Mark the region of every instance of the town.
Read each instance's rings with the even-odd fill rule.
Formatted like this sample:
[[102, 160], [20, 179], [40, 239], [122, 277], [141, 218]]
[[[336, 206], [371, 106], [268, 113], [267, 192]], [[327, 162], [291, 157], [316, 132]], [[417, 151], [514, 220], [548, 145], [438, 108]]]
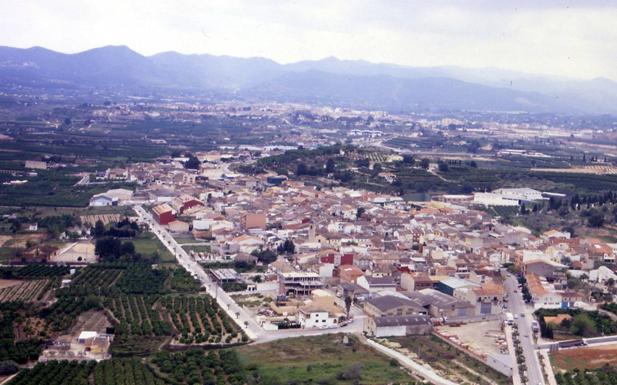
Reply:
[[[387, 130], [334, 128], [326, 130], [295, 128], [282, 142], [303, 142], [302, 146], [221, 143], [216, 149], [173, 150], [171, 154], [122, 163], [95, 162], [104, 167], [88, 171], [89, 155], [82, 155], [81, 165], [68, 157], [8, 161], [17, 166], [5, 171], [8, 199], [28, 198], [10, 194], [37, 181], [41, 174], [62, 172], [71, 177], [78, 194], [85, 194], [86, 208], [16, 211], [6, 208], [3, 245], [7, 266], [3, 268], [2, 302], [21, 301], [52, 307], [44, 312], [57, 321], [48, 326], [33, 314], [27, 315], [21, 330], [38, 330], [49, 342], [27, 340], [41, 363], [65, 360], [80, 362], [115, 360], [116, 354], [156, 354], [158, 343], [180, 351], [199, 346], [225, 347], [276, 344], [288, 339], [343, 335], [386, 357], [418, 380], [439, 384], [470, 383], [562, 383], [569, 374], [554, 363], [617, 342], [617, 312], [612, 305], [617, 241], [609, 235], [614, 218], [594, 218], [614, 205], [617, 196], [610, 190], [599, 196], [587, 196], [583, 186], [531, 181], [532, 187], [545, 186], [548, 192], [497, 180], [475, 187], [457, 187], [454, 172], [460, 167], [475, 171], [495, 162], [544, 159], [544, 166], [573, 156], [485, 148], [460, 156], [454, 148], [447, 153], [398, 149]], [[612, 160], [592, 152], [572, 173], [601, 177], [612, 173]], [[278, 110], [269, 124], [254, 131], [264, 135], [281, 116], [296, 115], [298, 106], [240, 109], [243, 120]], [[400, 193], [402, 177], [415, 173], [449, 185]], [[126, 120], [122, 107], [92, 107], [90, 116]], [[10, 135], [32, 135], [16, 126], [6, 126], [5, 144], [17, 144]], [[324, 110], [320, 113], [374, 116], [371, 112]], [[542, 215], [549, 227], [534, 227], [532, 218]], [[428, 134], [429, 121], [422, 121], [413, 131]], [[167, 355], [150, 363], [164, 372]], [[341, 131], [350, 135], [345, 145], [334, 140]], [[437, 118], [436, 132], [454, 122]], [[150, 140], [157, 145], [169, 146], [168, 137]], [[446, 363], [450, 354], [459, 357], [457, 366]], [[72, 122], [69, 131], [82, 130], [81, 123]], [[565, 169], [547, 171], [557, 179]], [[393, 119], [385, 113], [375, 121]]]
[[0, 257], [0, 385], [617, 385], [617, 70], [615, 66], [617, 6], [606, 1], [557, 2], [273, 0], [110, 0], [102, 1], [0, 1]]

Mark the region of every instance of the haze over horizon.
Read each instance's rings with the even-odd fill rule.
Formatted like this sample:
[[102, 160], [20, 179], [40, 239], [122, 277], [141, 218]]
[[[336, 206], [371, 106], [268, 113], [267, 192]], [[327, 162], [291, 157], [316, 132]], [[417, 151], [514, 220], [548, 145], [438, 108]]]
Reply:
[[386, 1], [376, 4], [369, 1], [300, 1], [284, 3], [273, 1], [207, 1], [181, 0], [172, 4], [161, 0], [126, 3], [118, 0], [102, 2], [56, 1], [52, 4], [42, 0], [31, 0], [13, 4], [0, 4], [0, 11], [4, 16], [0, 29], [0, 45], [24, 48], [38, 46], [66, 53], [74, 53], [108, 45], [125, 45], [145, 56], [166, 51], [195, 54], [228, 55], [238, 57], [264, 57], [283, 64], [305, 60], [317, 60], [333, 56], [342, 60], [363, 60], [375, 63], [388, 63], [414, 67], [455, 66], [466, 68], [496, 68], [535, 74], [543, 74], [585, 79], [602, 78], [617, 79], [617, 31], [612, 24], [617, 17], [617, 6], [604, 1], [568, 2], [555, 1], [493, 2], [480, 0], [461, 5], [454, 1], [420, 2]]

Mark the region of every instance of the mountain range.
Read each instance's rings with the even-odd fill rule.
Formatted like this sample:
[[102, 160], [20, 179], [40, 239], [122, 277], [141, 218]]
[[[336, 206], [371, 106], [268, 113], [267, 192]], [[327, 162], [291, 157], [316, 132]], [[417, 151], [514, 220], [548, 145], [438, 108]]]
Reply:
[[201, 54], [186, 55], [175, 52], [165, 52], [146, 57], [125, 46], [107, 46], [73, 54], [65, 54], [39, 47], [24, 49], [0, 46], [0, 84], [43, 88], [98, 88], [132, 90], [156, 90], [160, 92], [214, 92], [221, 97], [261, 101], [287, 101], [401, 111], [451, 110], [547, 112], [581, 114], [617, 114], [617, 83], [608, 79], [581, 80], [551, 76], [529, 74], [492, 68], [472, 69], [451, 66], [437, 67], [415, 67], [387, 64], [378, 64], [360, 60], [341, 60], [331, 57], [320, 60], [281, 64], [265, 58], [242, 58]]

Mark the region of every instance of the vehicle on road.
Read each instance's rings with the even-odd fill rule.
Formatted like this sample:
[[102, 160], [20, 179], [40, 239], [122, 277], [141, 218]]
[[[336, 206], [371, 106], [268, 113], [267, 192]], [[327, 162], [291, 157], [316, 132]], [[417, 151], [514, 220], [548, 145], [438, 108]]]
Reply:
[[512, 313], [508, 312], [506, 313], [505, 314], [506, 319], [505, 321], [507, 325], [512, 325], [513, 323], [513, 318], [514, 320]]
[[540, 330], [540, 326], [538, 321], [537, 320], [533, 320], [531, 324], [532, 331], [534, 332], [538, 332]]

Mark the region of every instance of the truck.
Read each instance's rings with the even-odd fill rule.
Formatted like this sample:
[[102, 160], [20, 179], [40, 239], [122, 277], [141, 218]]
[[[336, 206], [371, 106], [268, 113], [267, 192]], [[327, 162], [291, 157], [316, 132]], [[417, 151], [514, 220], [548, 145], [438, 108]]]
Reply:
[[508, 312], [506, 312], [505, 315], [505, 323], [508, 325], [512, 325], [514, 320], [512, 313]]

